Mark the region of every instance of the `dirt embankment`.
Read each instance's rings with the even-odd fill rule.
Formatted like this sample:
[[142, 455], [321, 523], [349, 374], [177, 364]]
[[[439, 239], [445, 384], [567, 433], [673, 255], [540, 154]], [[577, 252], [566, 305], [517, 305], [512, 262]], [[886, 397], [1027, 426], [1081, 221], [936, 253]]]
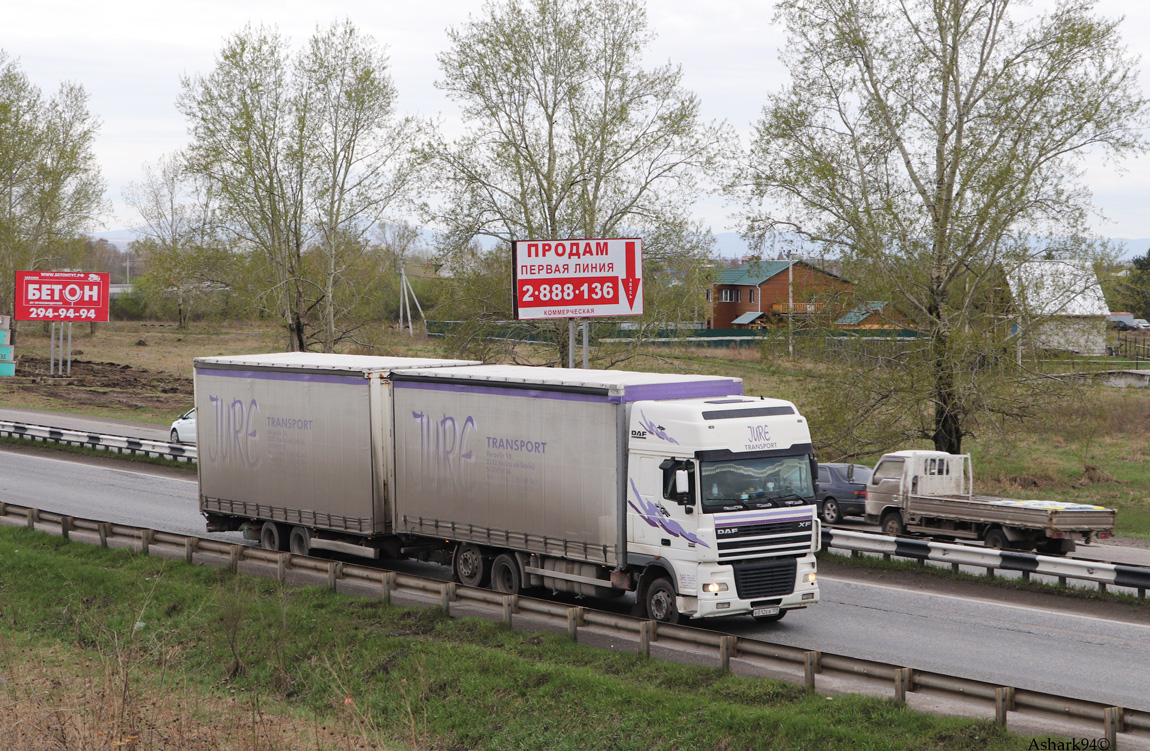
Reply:
[[46, 357], [24, 354], [19, 359], [16, 377], [10, 379], [12, 388], [21, 394], [33, 395], [62, 409], [89, 410], [93, 408], [108, 408], [116, 410], [145, 410], [175, 413], [187, 408], [193, 400], [193, 384], [190, 378], [123, 364], [72, 359], [70, 376], [49, 376], [49, 361]]

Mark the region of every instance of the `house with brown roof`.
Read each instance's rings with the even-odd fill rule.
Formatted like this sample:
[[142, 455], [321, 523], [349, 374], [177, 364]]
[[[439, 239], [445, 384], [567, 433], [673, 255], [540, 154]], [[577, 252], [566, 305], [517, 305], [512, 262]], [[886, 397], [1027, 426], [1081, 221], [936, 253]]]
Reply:
[[772, 260], [753, 262], [740, 268], [720, 271], [716, 282], [708, 293], [711, 310], [710, 329], [767, 327], [785, 322], [788, 316], [812, 316], [822, 313], [832, 313], [845, 300], [852, 285], [849, 281], [802, 260]]

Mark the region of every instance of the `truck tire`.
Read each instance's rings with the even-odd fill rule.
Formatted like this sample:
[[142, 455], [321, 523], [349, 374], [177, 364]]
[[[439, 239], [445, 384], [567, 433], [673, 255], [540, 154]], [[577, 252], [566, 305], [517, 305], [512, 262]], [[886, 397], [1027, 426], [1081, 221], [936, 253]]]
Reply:
[[676, 594], [671, 580], [663, 577], [652, 582], [649, 586], [645, 595], [647, 614], [650, 619], [662, 622], [679, 623], [679, 614], [676, 603]]
[[275, 551], [281, 551], [286, 550], [286, 540], [279, 525], [273, 522], [267, 521], [261, 527], [260, 537], [261, 547], [266, 550]]
[[887, 514], [882, 517], [880, 526], [883, 534], [892, 537], [898, 537], [905, 534], [905, 527], [900, 512], [895, 511]]
[[294, 555], [306, 556], [310, 555], [310, 542], [311, 536], [310, 532], [306, 527], [296, 526], [291, 531], [289, 545], [290, 552]]
[[473, 587], [486, 587], [490, 579], [491, 565], [478, 546], [468, 543], [464, 543], [457, 546], [453, 558], [453, 564], [454, 572], [459, 582], [466, 586]]
[[503, 553], [496, 557], [491, 565], [490, 575], [492, 588], [502, 594], [520, 594], [522, 590], [522, 575], [515, 557], [511, 554]]
[[828, 524], [836, 524], [842, 520], [842, 515], [838, 503], [834, 498], [826, 498], [821, 505], [820, 515], [824, 522]]
[[1004, 532], [998, 528], [991, 528], [985, 532], [983, 537], [984, 547], [992, 549], [1005, 549], [1010, 547], [1009, 542]]

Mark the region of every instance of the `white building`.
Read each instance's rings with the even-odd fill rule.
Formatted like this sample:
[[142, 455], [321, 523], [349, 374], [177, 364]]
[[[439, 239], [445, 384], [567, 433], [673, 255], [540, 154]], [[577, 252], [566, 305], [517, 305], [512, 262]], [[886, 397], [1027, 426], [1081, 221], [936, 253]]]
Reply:
[[1007, 277], [1019, 318], [1015, 330], [1034, 347], [1067, 351], [1090, 355], [1106, 355], [1106, 323], [1110, 313], [1097, 276], [1090, 264], [1076, 261], [1053, 260], [1024, 263]]

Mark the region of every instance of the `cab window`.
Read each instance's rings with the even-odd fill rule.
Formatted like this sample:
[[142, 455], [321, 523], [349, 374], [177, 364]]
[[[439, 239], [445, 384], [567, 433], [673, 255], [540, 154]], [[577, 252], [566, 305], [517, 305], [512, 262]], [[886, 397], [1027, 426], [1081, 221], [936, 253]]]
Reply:
[[898, 479], [903, 475], [903, 459], [883, 459], [876, 467], [871, 479], [871, 484], [878, 484], [879, 481], [885, 479]]

